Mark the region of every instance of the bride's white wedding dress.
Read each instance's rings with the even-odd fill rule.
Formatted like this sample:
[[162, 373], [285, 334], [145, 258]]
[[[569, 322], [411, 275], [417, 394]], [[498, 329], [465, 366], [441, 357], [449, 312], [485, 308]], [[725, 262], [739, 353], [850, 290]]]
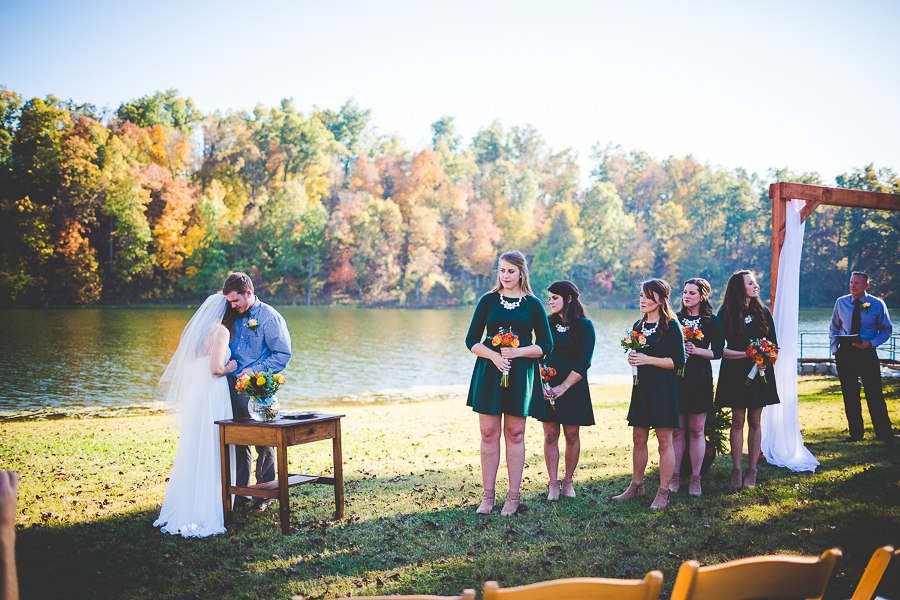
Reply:
[[[168, 391], [167, 404], [176, 411], [181, 435], [159, 518], [154, 522], [154, 526], [162, 526], [162, 532], [190, 537], [204, 537], [225, 532], [222, 490], [219, 431], [214, 421], [233, 418], [227, 377], [213, 375], [210, 371], [210, 355], [200, 351], [196, 340], [188, 342], [190, 322], [182, 336], [182, 342], [160, 384]], [[222, 319], [220, 314], [217, 319], [212, 312], [204, 317], [215, 325]], [[229, 446], [232, 470], [230, 481], [234, 481], [234, 464], [233, 447]], [[196, 349], [186, 348], [183, 353], [181, 346], [193, 343]], [[192, 321], [202, 316], [204, 308], [200, 308]], [[208, 331], [208, 324], [201, 319], [198, 324]]]

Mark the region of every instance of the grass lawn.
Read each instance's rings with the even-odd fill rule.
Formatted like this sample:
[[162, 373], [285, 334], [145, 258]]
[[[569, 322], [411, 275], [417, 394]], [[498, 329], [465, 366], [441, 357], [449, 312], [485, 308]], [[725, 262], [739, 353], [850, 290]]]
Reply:
[[[669, 596], [680, 562], [691, 558], [710, 564], [758, 554], [781, 553], [816, 555], [831, 547], [841, 546], [845, 558], [825, 598], [849, 598], [875, 548], [900, 541], [900, 453], [874, 443], [839, 444], [846, 435], [839, 385], [835, 379], [801, 380], [800, 416], [807, 446], [822, 464], [815, 473], [796, 473], [762, 464], [756, 490], [730, 490], [731, 457], [718, 457], [705, 481], [701, 499], [673, 493], [667, 511], [649, 509], [659, 481], [655, 465], [647, 471], [647, 498], [620, 504], [608, 500], [628, 485], [631, 467], [630, 431], [625, 421], [631, 386], [592, 386], [597, 426], [582, 429], [582, 460], [576, 476], [577, 498], [548, 503], [540, 423], [529, 419], [522, 512], [510, 519], [498, 516], [507, 485], [502, 464], [497, 488], [498, 508], [487, 518], [473, 514], [481, 495], [477, 419], [461, 398], [436, 402], [330, 407], [327, 411], [347, 414], [342, 423], [347, 503], [345, 520], [334, 521], [332, 488], [308, 485], [291, 490], [292, 535], [280, 534], [276, 507], [256, 516], [239, 513], [226, 535], [194, 540], [159, 533], [151, 524], [158, 515], [178, 439], [163, 416], [0, 423], [0, 465], [20, 472], [17, 556], [22, 598], [289, 598], [296, 594], [308, 600], [392, 593], [454, 594], [492, 579], [506, 586], [572, 576], [639, 577], [653, 568], [664, 571], [664, 596]], [[330, 442], [291, 448], [291, 470], [322, 474], [330, 472]], [[900, 424], [900, 381], [885, 381], [893, 423]], [[657, 461], [651, 438], [651, 464]]]

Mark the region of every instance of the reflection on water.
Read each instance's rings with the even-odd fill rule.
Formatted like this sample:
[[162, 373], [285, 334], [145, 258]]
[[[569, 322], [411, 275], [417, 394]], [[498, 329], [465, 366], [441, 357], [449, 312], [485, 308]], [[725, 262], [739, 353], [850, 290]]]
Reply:
[[[85, 308], [81, 309], [9, 309], [4, 335], [0, 339], [0, 368], [5, 384], [0, 391], [0, 412], [52, 408], [56, 409], [132, 407], [148, 406], [161, 400], [155, 386], [177, 345], [182, 329], [194, 311], [190, 309], [153, 308]], [[316, 308], [281, 308], [291, 333], [294, 356], [285, 373], [289, 381], [278, 395], [289, 407], [338, 398], [383, 396], [395, 397], [465, 393], [475, 359], [463, 342], [474, 307], [440, 310]], [[618, 341], [639, 316], [636, 310], [590, 310], [597, 332], [597, 345], [589, 376], [592, 381], [627, 381], [631, 372]], [[800, 330], [827, 332], [831, 311], [802, 311]], [[826, 348], [803, 352], [805, 357], [828, 356]]]

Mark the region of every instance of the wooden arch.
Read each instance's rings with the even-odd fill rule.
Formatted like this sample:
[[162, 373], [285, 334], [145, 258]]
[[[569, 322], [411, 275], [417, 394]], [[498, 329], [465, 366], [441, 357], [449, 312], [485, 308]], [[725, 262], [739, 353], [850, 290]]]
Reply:
[[771, 287], [770, 306], [774, 309], [780, 254], [785, 239], [786, 209], [786, 202], [793, 199], [805, 200], [807, 204], [801, 209], [801, 222], [804, 222], [821, 204], [839, 206], [883, 210], [900, 211], [900, 194], [893, 194], [826, 187], [804, 184], [782, 182], [769, 185], [769, 196], [772, 201], [772, 243], [771, 266]]

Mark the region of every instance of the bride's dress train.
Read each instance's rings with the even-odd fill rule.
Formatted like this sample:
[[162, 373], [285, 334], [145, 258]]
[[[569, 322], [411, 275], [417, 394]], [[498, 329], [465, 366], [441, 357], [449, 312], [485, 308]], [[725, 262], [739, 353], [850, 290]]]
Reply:
[[[190, 367], [187, 389], [181, 390], [189, 401], [182, 401], [180, 435], [176, 456], [159, 518], [154, 522], [154, 526], [162, 526], [161, 531], [186, 537], [204, 537], [225, 532], [222, 493], [219, 431], [215, 421], [233, 417], [227, 378], [212, 375], [209, 370], [210, 358], [198, 357]], [[234, 458], [232, 446], [227, 446], [231, 454], [231, 481], [234, 481]]]

